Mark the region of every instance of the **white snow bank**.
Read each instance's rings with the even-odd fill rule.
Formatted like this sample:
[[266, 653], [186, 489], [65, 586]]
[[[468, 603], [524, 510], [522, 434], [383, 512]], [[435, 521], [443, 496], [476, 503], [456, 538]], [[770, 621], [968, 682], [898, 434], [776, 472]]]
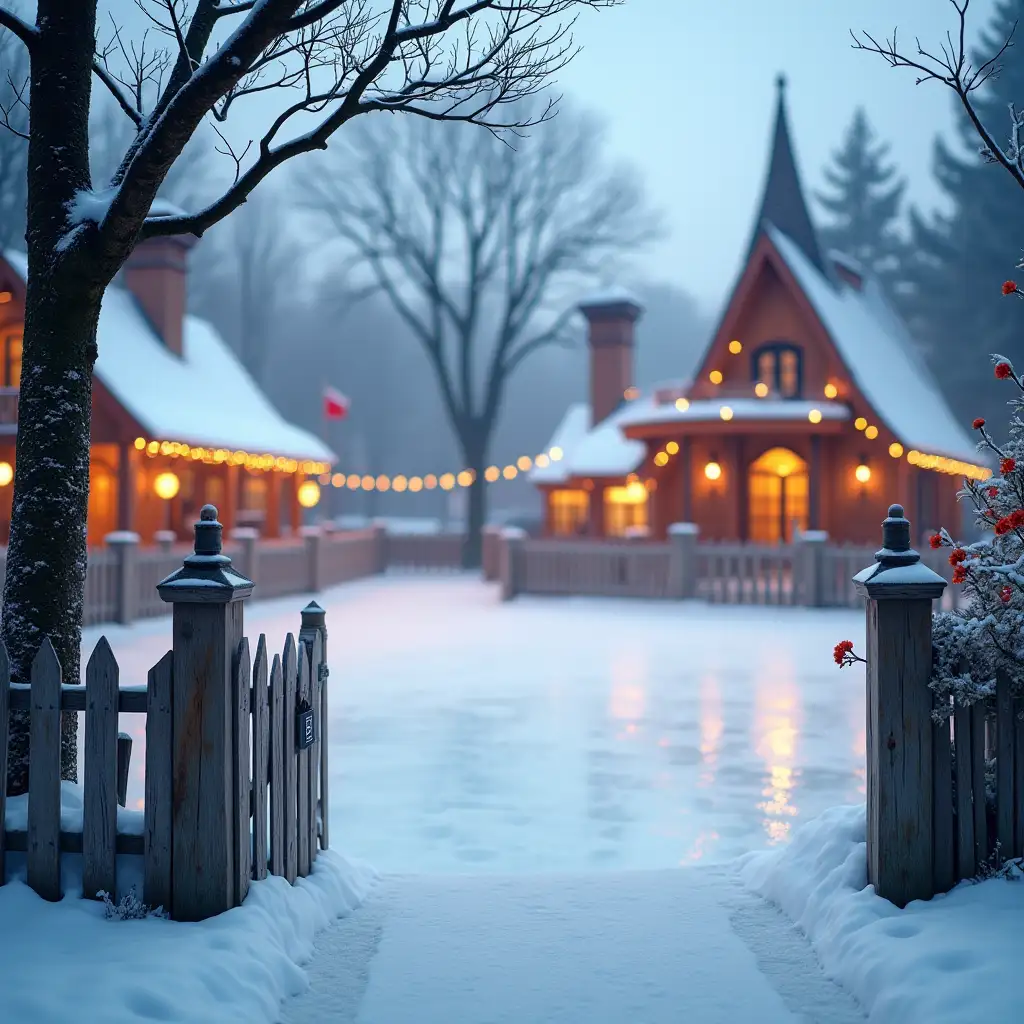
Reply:
[[969, 1021], [1006, 1022], [1024, 1020], [1024, 989], [1020, 984], [1020, 948], [1024, 925], [1024, 882], [995, 879], [978, 884], [962, 883], [954, 891], [927, 901], [915, 901], [902, 911], [876, 895], [866, 878], [865, 807], [857, 806], [831, 809], [796, 832], [788, 847], [749, 854], [741, 859], [741, 876], [747, 886], [779, 905], [808, 936], [828, 974], [853, 993], [867, 1011], [872, 1024], [926, 1021], [930, 1024], [962, 1024]]
[[274, 1024], [284, 998], [302, 993], [309, 985], [302, 965], [312, 957], [314, 934], [361, 903], [376, 877], [371, 868], [350, 862], [331, 850], [319, 854], [312, 875], [292, 886], [279, 877], [253, 883], [243, 906], [202, 923], [178, 923], [156, 918], [123, 922], [104, 919], [104, 905], [79, 898], [81, 857], [64, 856], [66, 897], [59, 903], [44, 902], [23, 882], [23, 856], [7, 855], [12, 881], [0, 888], [0, 1018], [7, 1024], [45, 1024], [68, 1021], [102, 1021], [106, 1024], [155, 1020], [193, 1024]]
[[[80, 833], [83, 829], [84, 790], [82, 785], [66, 781], [61, 781], [61, 830]], [[28, 830], [28, 794], [8, 798], [6, 803], [5, 816], [6, 828], [10, 830]], [[117, 832], [123, 834], [142, 835], [144, 831], [144, 815], [142, 811], [117, 806]]]

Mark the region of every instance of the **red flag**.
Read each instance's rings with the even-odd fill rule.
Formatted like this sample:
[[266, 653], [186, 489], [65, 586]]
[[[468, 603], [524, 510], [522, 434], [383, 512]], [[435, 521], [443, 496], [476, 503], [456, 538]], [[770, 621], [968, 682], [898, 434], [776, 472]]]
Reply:
[[334, 388], [326, 386], [323, 393], [323, 400], [324, 418], [328, 420], [341, 420], [347, 417], [350, 403], [348, 397]]

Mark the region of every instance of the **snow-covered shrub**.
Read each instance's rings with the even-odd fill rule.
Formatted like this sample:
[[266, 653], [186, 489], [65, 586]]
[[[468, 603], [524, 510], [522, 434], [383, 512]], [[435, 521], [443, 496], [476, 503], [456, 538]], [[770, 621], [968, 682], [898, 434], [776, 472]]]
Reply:
[[120, 921], [144, 919], [148, 917], [167, 918], [168, 916], [162, 907], [153, 908], [141, 901], [137, 896], [134, 885], [127, 894], [123, 895], [118, 903], [114, 904], [109, 893], [102, 890], [96, 894], [103, 901], [106, 919]]

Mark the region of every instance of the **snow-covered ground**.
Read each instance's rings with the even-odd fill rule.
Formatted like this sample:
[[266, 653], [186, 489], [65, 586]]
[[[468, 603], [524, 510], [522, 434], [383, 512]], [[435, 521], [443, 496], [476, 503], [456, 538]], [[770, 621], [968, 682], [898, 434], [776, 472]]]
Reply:
[[[862, 800], [864, 743], [863, 674], [834, 668], [831, 647], [845, 637], [862, 645], [863, 616], [855, 612], [584, 599], [521, 599], [501, 605], [495, 588], [468, 577], [398, 576], [346, 585], [320, 596], [328, 611], [331, 706], [332, 835], [346, 852], [390, 873], [493, 873], [649, 869], [723, 860], [786, 841], [793, 826], [833, 806]], [[127, 629], [105, 628], [126, 680], [140, 681], [168, 646], [168, 621], [155, 619]], [[278, 650], [288, 629], [297, 630], [303, 598], [288, 598], [246, 607], [246, 631], [253, 640], [261, 630]], [[136, 740], [129, 805], [142, 800], [142, 722], [122, 716]], [[89, 630], [87, 651], [101, 631]]]

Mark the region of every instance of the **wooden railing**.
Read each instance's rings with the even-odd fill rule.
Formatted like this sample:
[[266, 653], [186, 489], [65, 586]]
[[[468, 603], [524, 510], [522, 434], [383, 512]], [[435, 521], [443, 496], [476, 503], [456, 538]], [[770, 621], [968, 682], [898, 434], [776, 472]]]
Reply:
[[569, 594], [650, 598], [665, 598], [668, 594], [668, 545], [642, 542], [524, 540], [518, 552], [520, 563], [516, 570], [520, 592], [539, 594]]
[[386, 535], [386, 567], [407, 570], [455, 571], [461, 568], [461, 562], [463, 538], [460, 534], [411, 534], [394, 533]]
[[792, 545], [779, 545], [775, 546], [713, 542], [697, 545], [697, 596], [714, 603], [727, 603], [781, 605], [794, 604], [794, 549]]

